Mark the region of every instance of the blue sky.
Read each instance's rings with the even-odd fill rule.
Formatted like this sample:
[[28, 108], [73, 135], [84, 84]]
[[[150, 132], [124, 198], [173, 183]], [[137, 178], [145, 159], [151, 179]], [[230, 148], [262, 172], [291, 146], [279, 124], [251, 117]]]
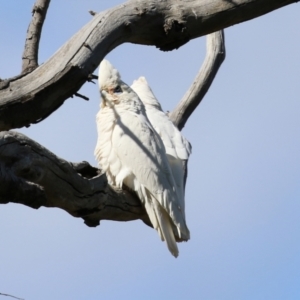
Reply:
[[[189, 163], [189, 172], [186, 195], [187, 222], [191, 232], [191, 241], [179, 245], [180, 257], [174, 260], [155, 232], [140, 221], [124, 223], [104, 221], [96, 228], [87, 228], [81, 219], [75, 219], [59, 209], [32, 209], [19, 205], [9, 204], [0, 206], [1, 249], [0, 264], [0, 293], [9, 293], [27, 300], [80, 299], [180, 299], [231, 300], [300, 299], [300, 117], [299, 52], [300, 4], [294, 4], [254, 20], [225, 29], [227, 57], [206, 97], [187, 123], [183, 132], [194, 147]], [[152, 47], [127, 44], [119, 47], [107, 56], [129, 84], [140, 75], [145, 76], [165, 110], [172, 110], [188, 88], [201, 65], [205, 54], [205, 37], [189, 43], [178, 50], [164, 53]], [[89, 102], [76, 98], [68, 99], [61, 108], [40, 124], [19, 130], [40, 143], [59, 156], [70, 161], [86, 160], [96, 166], [93, 153], [97, 138], [95, 120], [100, 100], [97, 86], [88, 82], [79, 92], [91, 98]], [[69, 1], [52, 1], [44, 28], [40, 49], [40, 63], [46, 61], [61, 45], [90, 20], [89, 10], [102, 11], [123, 1]], [[0, 78], [6, 78], [20, 73], [22, 51], [34, 1], [4, 1], [0, 7], [1, 41]]]

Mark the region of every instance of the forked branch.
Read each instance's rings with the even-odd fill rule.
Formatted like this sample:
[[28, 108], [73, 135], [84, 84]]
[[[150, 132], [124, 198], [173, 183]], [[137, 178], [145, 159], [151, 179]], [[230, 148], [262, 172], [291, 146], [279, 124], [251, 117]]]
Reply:
[[[78, 164], [70, 163], [59, 158], [43, 147], [20, 133], [9, 131], [0, 132], [0, 203], [6, 203], [11, 202], [23, 204], [36, 209], [42, 206], [61, 208], [73, 216], [83, 218], [88, 226], [97, 226], [100, 220], [106, 219], [110, 220], [125, 221], [140, 219], [149, 225], [149, 220], [140, 202], [135, 195], [129, 191], [116, 189], [108, 185], [105, 174], [101, 175], [99, 170], [84, 162]], [[197, 76], [197, 80], [204, 80], [213, 71], [215, 75], [217, 71], [215, 60], [210, 57], [215, 57], [215, 53], [212, 49], [219, 49], [220, 37], [224, 37], [220, 32], [210, 35], [217, 38], [208, 37], [208, 51], [209, 63], [205, 64], [205, 72], [200, 71], [201, 76]], [[193, 84], [200, 87], [204, 85], [201, 81]], [[222, 48], [224, 53], [224, 41], [221, 40]], [[214, 76], [210, 76], [209, 86], [210, 85]], [[188, 104], [191, 98], [187, 98]]]
[[5, 81], [0, 84], [0, 130], [6, 130], [26, 126], [44, 119], [61, 106], [66, 99], [74, 95], [89, 78], [89, 74], [93, 73], [105, 55], [119, 45], [128, 42], [146, 45], [154, 45], [162, 50], [167, 51], [178, 48], [190, 40], [233, 25], [262, 15], [287, 5], [298, 2], [298, 0], [240, 0], [236, 1], [214, 0], [192, 0], [183, 2], [172, 0], [161, 1], [147, 0], [131, 0], [104, 12], [98, 14], [63, 46], [55, 53], [53, 57], [30, 73], [23, 77]]
[[[100, 14], [95, 15], [91, 21], [74, 36], [45, 63], [30, 73], [0, 83], [0, 130], [21, 127], [45, 118], [59, 107], [69, 97], [75, 94], [86, 81], [91, 80], [91, 75], [106, 54], [119, 45], [125, 42], [154, 45], [163, 50], [171, 50], [177, 48], [192, 39], [250, 19], [286, 5], [297, 2], [293, 0], [242, 0], [236, 1], [214, 0], [187, 0], [182, 8], [179, 1], [160, 1], [132, 0]], [[73, 164], [57, 157], [45, 148], [21, 134], [9, 131], [2, 131], [0, 135], [0, 203], [20, 203], [35, 208], [43, 206], [61, 208], [73, 216], [83, 218], [88, 226], [97, 226], [102, 219], [125, 221], [140, 219], [149, 225], [149, 220], [139, 200], [130, 191], [114, 189], [107, 184], [105, 176], [86, 163]], [[225, 56], [224, 42], [222, 33], [218, 32], [208, 36], [208, 50], [205, 62], [189, 91], [171, 114], [171, 119], [181, 129], [195, 108], [201, 101], [212, 82]]]

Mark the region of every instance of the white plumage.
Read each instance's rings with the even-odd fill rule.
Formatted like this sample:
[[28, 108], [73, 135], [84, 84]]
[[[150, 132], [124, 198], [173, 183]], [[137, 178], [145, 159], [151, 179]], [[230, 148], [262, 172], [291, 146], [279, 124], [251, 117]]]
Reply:
[[191, 145], [169, 118], [163, 111], [160, 104], [154, 95], [144, 76], [134, 81], [131, 87], [137, 94], [145, 106], [147, 116], [155, 130], [160, 136], [165, 147], [167, 156], [177, 188], [178, 188], [180, 197], [179, 197], [182, 209], [185, 210], [184, 191], [184, 174], [183, 161], [187, 161], [191, 152]]
[[162, 240], [165, 240], [170, 251], [175, 257], [179, 256], [176, 241], [189, 240], [189, 231], [186, 225], [179, 194], [167, 159], [162, 141], [153, 128], [146, 115], [144, 106], [134, 91], [122, 81], [119, 73], [107, 60], [103, 60], [100, 65], [99, 72], [99, 83], [102, 100], [97, 117], [98, 138], [95, 153], [96, 158], [106, 174], [110, 184], [120, 187], [124, 184], [136, 192], [147, 212], [152, 225], [158, 232]]

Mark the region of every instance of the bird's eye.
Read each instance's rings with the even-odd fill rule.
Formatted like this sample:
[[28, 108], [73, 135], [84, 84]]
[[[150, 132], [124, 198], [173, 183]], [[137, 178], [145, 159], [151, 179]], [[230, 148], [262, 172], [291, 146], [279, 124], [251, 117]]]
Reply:
[[113, 92], [116, 93], [122, 93], [122, 90], [120, 86], [116, 86]]

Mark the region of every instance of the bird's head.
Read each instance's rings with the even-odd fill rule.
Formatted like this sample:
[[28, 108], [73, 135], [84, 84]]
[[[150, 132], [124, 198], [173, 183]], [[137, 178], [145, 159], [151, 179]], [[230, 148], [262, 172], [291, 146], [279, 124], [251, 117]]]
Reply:
[[151, 105], [156, 107], [161, 110], [161, 107], [158, 101], [152, 91], [145, 77], [141, 77], [136, 80], [134, 80], [133, 85], [132, 83], [131, 87], [138, 96], [143, 103], [147, 106], [147, 105]]
[[121, 77], [117, 69], [115, 69], [111, 63], [107, 60], [103, 60], [100, 64], [99, 69], [99, 74], [98, 79], [100, 91], [102, 98], [101, 108], [106, 106], [113, 107], [117, 107], [116, 105], [130, 101], [134, 98], [137, 98], [136, 94], [132, 90], [128, 85], [121, 80]]

